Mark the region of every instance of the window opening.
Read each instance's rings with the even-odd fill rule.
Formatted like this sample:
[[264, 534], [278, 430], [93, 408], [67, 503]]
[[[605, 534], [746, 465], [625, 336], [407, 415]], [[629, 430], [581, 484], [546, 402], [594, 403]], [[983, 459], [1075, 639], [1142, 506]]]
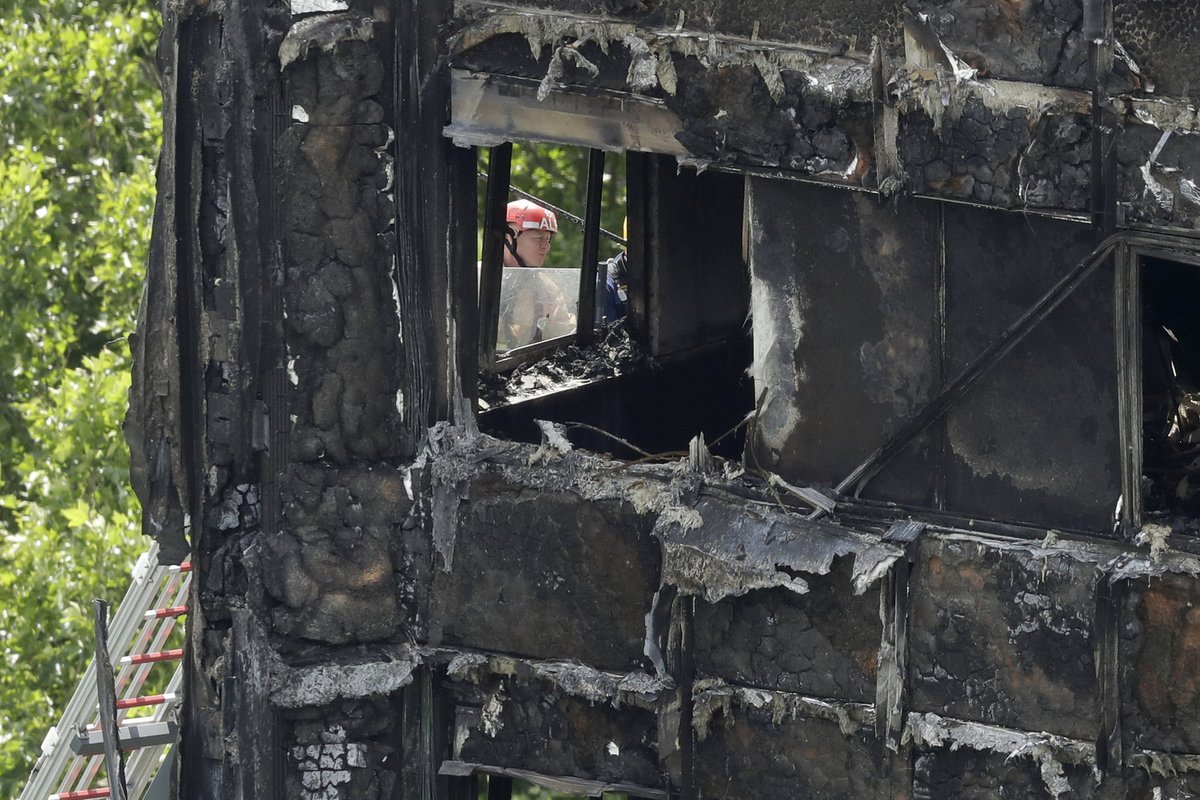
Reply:
[[625, 288], [620, 270], [626, 240], [611, 229], [620, 229], [625, 212], [624, 154], [609, 157], [601, 150], [546, 144], [504, 144], [480, 152], [480, 176], [483, 187], [480, 251], [480, 360], [484, 373], [508, 369], [570, 341], [590, 342], [596, 327], [624, 314]]
[[[600, 266], [593, 283], [580, 272], [580, 295], [594, 285], [595, 341], [586, 344], [584, 336], [569, 336], [498, 352], [502, 281], [501, 260], [507, 203], [520, 196], [517, 161], [522, 144], [504, 144], [485, 152], [481, 222], [486, 228], [481, 247], [478, 410], [481, 429], [501, 437], [538, 442], [543, 434], [537, 420], [564, 423], [574, 446], [620, 458], [664, 457], [688, 450], [692, 438], [703, 432], [715, 455], [736, 459], [743, 449], [746, 416], [755, 402], [747, 370], [753, 354], [748, 327], [749, 279], [743, 252], [744, 181], [740, 175], [680, 168], [674, 158], [634, 152], [605, 155], [597, 257], [583, 254], [588, 202], [578, 194], [595, 154], [577, 147], [575, 165], [557, 171], [562, 185], [527, 193], [556, 208], [558, 232], [554, 244], [569, 259]], [[604, 304], [612, 257], [628, 252], [618, 276], [623, 318], [612, 324]], [[604, 231], [628, 231], [627, 245]], [[483, 342], [489, 331], [497, 340]]]
[[1142, 304], [1142, 425], [1143, 447], [1142, 482], [1143, 506], [1145, 519], [1182, 516], [1194, 517], [1187, 524], [1191, 533], [1200, 533], [1200, 520], [1193, 519], [1200, 510], [1200, 316], [1195, 313], [1196, 298], [1200, 296], [1200, 266], [1147, 256], [1142, 258], [1139, 266]]

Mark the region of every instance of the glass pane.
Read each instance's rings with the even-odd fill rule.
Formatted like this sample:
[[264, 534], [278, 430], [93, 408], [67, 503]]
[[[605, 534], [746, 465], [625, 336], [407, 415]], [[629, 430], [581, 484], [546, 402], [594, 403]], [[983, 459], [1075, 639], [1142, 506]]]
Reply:
[[497, 351], [501, 352], [576, 333], [580, 270], [576, 269], [521, 267], [506, 267], [503, 271], [497, 334]]

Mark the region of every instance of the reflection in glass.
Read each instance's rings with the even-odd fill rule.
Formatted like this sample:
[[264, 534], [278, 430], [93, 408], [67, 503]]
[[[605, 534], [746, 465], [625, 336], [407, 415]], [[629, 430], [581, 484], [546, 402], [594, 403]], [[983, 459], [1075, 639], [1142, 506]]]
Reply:
[[505, 267], [503, 271], [497, 335], [497, 351], [501, 352], [576, 333], [580, 273], [578, 269], [519, 267]]

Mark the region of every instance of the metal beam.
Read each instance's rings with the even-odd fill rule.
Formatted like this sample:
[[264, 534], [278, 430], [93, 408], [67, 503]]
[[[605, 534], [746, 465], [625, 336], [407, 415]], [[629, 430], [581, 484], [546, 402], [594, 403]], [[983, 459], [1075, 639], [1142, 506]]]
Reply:
[[635, 150], [684, 157], [689, 154], [674, 136], [684, 129], [681, 121], [661, 100], [624, 93], [578, 87], [560, 86], [539, 100], [541, 82], [526, 78], [452, 70], [451, 75], [451, 123], [443, 129], [443, 134], [462, 146], [493, 146], [508, 141], [542, 141], [615, 151]]
[[[126, 724], [120, 726], [119, 731], [120, 750], [126, 751], [160, 745], [175, 744], [178, 734], [178, 725], [173, 721], [165, 720]], [[105, 753], [105, 738], [101, 730], [91, 730], [84, 733], [77, 733], [71, 744], [72, 751], [81, 756], [92, 756]]]

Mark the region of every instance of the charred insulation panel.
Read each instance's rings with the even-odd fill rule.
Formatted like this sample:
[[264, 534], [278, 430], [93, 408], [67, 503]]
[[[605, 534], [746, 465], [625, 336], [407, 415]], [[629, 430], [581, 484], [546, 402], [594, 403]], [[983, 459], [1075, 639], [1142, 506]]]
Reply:
[[[874, 196], [783, 181], [751, 179], [749, 183], [750, 250], [755, 354], [754, 372], [760, 409], [752, 453], [758, 464], [800, 483], [836, 484], [927, 402], [938, 386], [937, 218], [915, 202], [881, 205]], [[932, 505], [934, 452], [929, 440], [921, 440], [914, 449], [898, 458], [868, 489], [868, 496], [927, 506]]]
[[484, 474], [463, 484], [437, 487], [437, 513], [445, 518], [435, 523], [435, 566], [432, 591], [431, 642], [530, 656], [575, 659], [602, 669], [630, 669], [640, 664], [645, 636], [645, 615], [658, 588], [661, 558], [658, 544], [649, 533], [654, 520], [638, 513], [627, 503], [613, 500], [586, 501], [574, 493], [534, 489], [511, 485], [496, 476]]
[[679, 26], [732, 36], [760, 38], [773, 41], [799, 43], [838, 50], [852, 49], [862, 53], [870, 51], [873, 36], [899, 46], [902, 0], [795, 0], [791, 2], [776, 0], [714, 0], [661, 0], [651, 3], [634, 0], [531, 0], [523, 6], [586, 14], [607, 13], [624, 21], [635, 22], [650, 28]]
[[1162, 752], [1200, 753], [1200, 591], [1194, 577], [1167, 573], [1161, 577], [1130, 581], [1124, 605], [1123, 626], [1120, 632], [1123, 674], [1121, 684], [1125, 691], [1123, 724], [1128, 743], [1137, 748]]
[[[542, 47], [531, 52], [530, 40], [518, 33], [498, 33], [456, 55], [454, 62], [455, 68], [481, 74], [491, 73], [509, 76], [519, 76], [539, 81], [550, 71], [555, 61], [555, 47]], [[587, 87], [620, 91], [625, 88], [630, 58], [623, 46], [602, 47], [592, 41], [578, 44], [579, 60], [565, 60], [560, 58], [554, 67], [555, 73], [560, 70], [563, 83], [575, 87]], [[537, 106], [549, 99], [552, 105], [555, 101], [543, 95], [537, 103], [525, 104], [515, 92], [510, 97], [514, 107], [530, 113], [537, 113]], [[522, 124], [520, 120], [514, 120], [514, 124]]]
[[1159, 226], [1194, 229], [1200, 221], [1200, 174], [1195, 166], [1200, 163], [1200, 137], [1191, 132], [1164, 130], [1157, 125], [1146, 124], [1134, 119], [1127, 119], [1119, 141], [1118, 158], [1120, 164], [1118, 187], [1119, 199], [1129, 222]]
[[896, 149], [914, 192], [958, 199], [1004, 208], [1024, 206], [1086, 211], [1090, 197], [1090, 128], [1082, 93], [1072, 97], [1014, 84], [967, 83], [946, 109], [936, 87], [921, 79], [906, 84], [909, 95], [898, 104], [900, 113]]
[[917, 754], [913, 770], [913, 796], [933, 800], [1054, 800], [1071, 797], [1118, 797], [1124, 795], [1103, 791], [1091, 766], [1086, 764], [1066, 765], [1051, 761], [1044, 766], [1032, 754], [1015, 756], [1007, 753], [967, 748], [939, 747]]
[[404, 489], [403, 474], [393, 470], [344, 469], [296, 466], [278, 481], [283, 507], [283, 530], [263, 537], [267, 556], [263, 564], [263, 581], [269, 597], [276, 602], [271, 614], [276, 634], [332, 644], [357, 643], [390, 639], [400, 636], [406, 628], [397, 576], [402, 564], [394, 543], [401, 538], [410, 503]]
[[[947, 414], [946, 506], [951, 510], [1048, 526], [1065, 526], [1102, 531], [1110, 528], [1120, 491], [1120, 477], [1112, 267], [1103, 264], [1014, 350], [996, 364]], [[1096, 244], [1096, 233], [1087, 227], [1050, 219], [1012, 215], [951, 205], [944, 208], [946, 245], [946, 378], [956, 377], [1089, 253]]]
[[689, 57], [674, 60], [679, 87], [676, 93], [665, 98], [668, 107], [677, 113], [683, 126], [677, 137], [696, 161], [780, 167], [821, 175], [828, 181], [854, 183], [869, 173], [872, 162], [871, 74], [868, 63], [836, 58], [821, 61], [804, 70], [787, 70], [774, 77], [771, 85], [765, 82], [761, 69], [753, 63], [731, 64], [712, 71], [702, 59]]
[[[686, 22], [691, 20], [693, 27], [709, 27], [724, 33], [748, 37], [757, 35], [770, 40], [796, 42], [839, 50], [848, 49], [862, 53], [870, 52], [873, 37], [878, 37], [886, 43], [899, 44], [900, 3], [896, 0], [793, 0], [789, 2], [774, 0], [719, 0], [715, 3], [704, 0], [663, 0], [654, 4], [661, 12], [666, 22], [672, 24], [681, 18]], [[700, 20], [705, 20], [703, 25], [695, 24]]]
[[1143, 88], [1162, 96], [1187, 97], [1194, 101], [1200, 100], [1200, 65], [1195, 57], [1200, 41], [1200, 6], [1190, 0], [1113, 0], [1114, 34], [1144, 74]]
[[528, 668], [509, 676], [489, 676], [474, 684], [448, 683], [443, 687], [454, 701], [453, 757], [459, 761], [597, 781], [657, 787], [666, 784], [658, 763], [658, 717], [653, 704], [609, 703], [608, 699], [592, 695], [580, 684], [574, 694], [552, 681], [537, 679]]
[[861, 711], [808, 702], [795, 695], [726, 688], [703, 692], [696, 697], [696, 796], [705, 800], [736, 798], [743, 800], [772, 800], [783, 797], [804, 797], [838, 799], [890, 797], [891, 793], [883, 744], [853, 718]]
[[853, 595], [850, 558], [841, 558], [828, 575], [805, 576], [810, 591], [801, 595], [789, 589], [758, 590], [713, 604], [697, 598], [694, 621], [694, 662], [697, 676], [719, 678], [730, 683], [862, 703], [874, 702], [880, 641], [879, 598], [876, 590]]
[[1092, 642], [1097, 564], [1079, 561], [1062, 550], [1038, 552], [1034, 547], [1003, 548], [963, 538], [924, 538], [912, 583], [908, 638], [912, 710], [1013, 728], [1023, 728], [1085, 739], [1093, 737], [1099, 725], [1097, 675]]
[[978, 71], [982, 77], [1078, 88], [1086, 88], [1088, 75], [1088, 43], [1082, 34], [1083, 4], [1077, 0], [1034, 0], [1030, 2], [997, 2], [993, 0], [906, 0], [905, 7], [914, 14], [907, 22], [911, 36], [919, 38], [924, 34], [933, 34], [959, 58]]

